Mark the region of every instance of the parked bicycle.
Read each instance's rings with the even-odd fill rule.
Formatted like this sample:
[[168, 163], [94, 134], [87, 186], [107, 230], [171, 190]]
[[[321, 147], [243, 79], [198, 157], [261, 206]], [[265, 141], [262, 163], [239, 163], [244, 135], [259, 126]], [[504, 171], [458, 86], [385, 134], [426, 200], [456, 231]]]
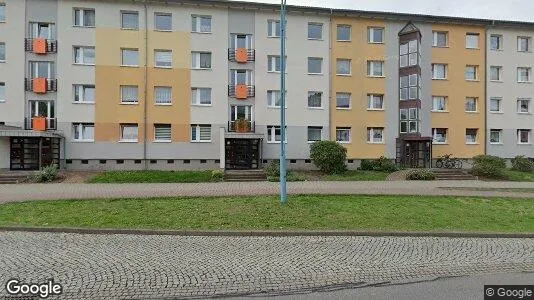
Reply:
[[456, 168], [457, 169], [461, 169], [463, 164], [461, 160], [456, 158], [452, 158], [452, 154], [447, 154], [440, 157], [436, 160], [436, 167], [439, 168], [443, 168], [452, 169]]

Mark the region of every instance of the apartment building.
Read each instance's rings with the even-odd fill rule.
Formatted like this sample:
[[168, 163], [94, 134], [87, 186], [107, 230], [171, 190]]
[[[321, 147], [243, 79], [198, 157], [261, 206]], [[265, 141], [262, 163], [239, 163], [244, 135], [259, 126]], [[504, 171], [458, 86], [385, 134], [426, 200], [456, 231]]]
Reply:
[[[278, 5], [232, 2], [223, 0], [123, 1], [87, 0], [0, 0], [0, 169], [29, 170], [56, 163], [67, 169], [256, 169], [279, 156], [281, 131], [280, 124], [280, 25]], [[532, 39], [534, 24], [523, 23], [302, 7], [290, 7], [287, 22], [287, 102], [287, 156], [290, 168], [313, 168], [308, 154], [310, 144], [319, 140], [335, 140], [347, 147], [350, 167], [357, 167], [360, 160], [385, 156], [412, 167], [429, 167], [436, 156], [450, 153], [457, 157], [467, 158], [486, 153], [509, 158], [519, 154], [533, 157], [531, 106]]]

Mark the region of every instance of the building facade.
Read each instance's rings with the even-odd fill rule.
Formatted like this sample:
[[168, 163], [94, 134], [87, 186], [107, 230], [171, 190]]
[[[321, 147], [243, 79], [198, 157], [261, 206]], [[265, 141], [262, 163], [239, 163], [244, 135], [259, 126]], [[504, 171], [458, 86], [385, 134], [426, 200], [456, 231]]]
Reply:
[[[55, 163], [69, 169], [255, 169], [280, 156], [280, 25], [278, 5], [232, 2], [221, 0], [125, 1], [69, 0], [0, 0], [0, 169], [35, 169]], [[287, 22], [287, 128], [287, 157], [290, 168], [313, 168], [308, 154], [311, 143], [320, 140], [336, 140], [348, 149], [349, 167], [356, 168], [361, 160], [384, 156], [411, 167], [430, 167], [437, 156], [448, 154], [465, 159], [484, 153], [510, 158], [519, 155], [534, 156], [532, 106], [532, 71], [534, 56], [531, 50], [534, 24], [525, 23], [299, 7], [290, 7]]]

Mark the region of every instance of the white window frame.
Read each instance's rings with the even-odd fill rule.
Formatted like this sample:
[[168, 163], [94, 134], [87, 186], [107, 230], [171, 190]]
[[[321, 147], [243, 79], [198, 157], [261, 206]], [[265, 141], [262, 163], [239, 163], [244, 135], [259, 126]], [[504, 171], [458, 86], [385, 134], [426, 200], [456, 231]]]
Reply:
[[[495, 51], [502, 51], [503, 49], [503, 35], [499, 34], [492, 34], [491, 36], [490, 34], [490, 39], [489, 44], [490, 50]], [[494, 37], [498, 39], [498, 48], [495, 48], [495, 50], [492, 46], [492, 38], [494, 38]]]
[[[479, 144], [478, 142], [479, 130], [478, 128], [466, 128], [465, 133], [465, 143], [468, 145], [474, 145]], [[468, 131], [470, 130], [475, 130], [476, 133], [475, 134], [474, 141], [471, 141], [467, 138], [471, 135], [468, 135]]]
[[[530, 129], [517, 129], [517, 144], [524, 145], [528, 145], [532, 143], [532, 130]], [[528, 141], [526, 142], [521, 142], [521, 132], [524, 132], [522, 131], [527, 131], [528, 133]]]
[[[347, 24], [338, 24], [336, 27], [336, 41], [341, 42], [350, 42], [352, 39], [352, 26]], [[341, 28], [348, 28], [349, 34], [349, 35], [348, 39], [340, 39], [339, 30]]]
[[[466, 43], [465, 45], [466, 49], [480, 49], [480, 34], [476, 33], [467, 33], [466, 36]], [[470, 42], [474, 42], [475, 40], [470, 40], [473, 38], [477, 37], [476, 38], [476, 45], [470, 45]]]
[[[127, 48], [121, 48], [121, 66], [124, 67], [139, 67], [139, 59], [140, 61], [139, 53], [139, 49]], [[137, 63], [135, 64], [125, 64], [125, 53], [136, 53], [137, 59]]]
[[[448, 97], [446, 96], [433, 96], [432, 99], [432, 112], [449, 112], [448, 109]], [[442, 100], [444, 105], [443, 109], [438, 109], [438, 100]]]
[[[96, 25], [96, 13], [95, 9], [89, 8], [74, 8], [73, 13], [73, 26], [76, 27], [94, 28]], [[95, 18], [94, 20], [95, 24], [89, 25], [85, 25], [86, 13], [91, 11], [94, 13]], [[80, 22], [80, 24], [76, 24], [76, 16]]]
[[[433, 42], [432, 46], [438, 48], [445, 48], [449, 47], [449, 33], [446, 31], [433, 31]], [[440, 45], [438, 44], [439, 38], [438, 40], [439, 35], [444, 35], [445, 37], [445, 43], [444, 45]]]
[[[384, 109], [384, 95], [382, 94], [368, 94], [367, 97], [367, 110], [374, 111], [383, 111]], [[380, 107], [374, 107], [374, 101], [377, 96], [379, 99], [380, 97], [382, 106]]]
[[[213, 57], [212, 52], [200, 51], [193, 51], [191, 52], [192, 62], [191, 69], [196, 70], [211, 70], [213, 67]], [[208, 67], [201, 67], [201, 56], [204, 55], [209, 55], [210, 59], [210, 66]]]
[[[325, 94], [321, 91], [308, 91], [307, 104], [307, 108], [310, 109], [323, 109], [324, 107], [323, 94]], [[320, 104], [322, 105], [318, 106], [309, 106], [310, 102], [310, 96], [314, 95], [315, 94], [319, 94]]]
[[[156, 123], [158, 124], [153, 124], [154, 132], [154, 137], [153, 141], [159, 143], [168, 143], [172, 142], [172, 125], [170, 124], [166, 124]], [[168, 138], [158, 138], [158, 133], [157, 135], [158, 129], [157, 131], [158, 127], [160, 127], [166, 129], [168, 128], [169, 132], [168, 133]]]
[[[268, 67], [268, 72], [273, 73], [279, 73], [281, 72], [281, 57], [278, 55], [268, 55], [267, 59]], [[278, 67], [279, 65], [280, 69], [278, 71], [276, 68], [277, 64], [276, 63], [277, 60], [279, 60]]]
[[[310, 40], [323, 40], [324, 29], [324, 25], [323, 23], [313, 22], [308, 22], [308, 26], [307, 39]], [[310, 26], [319, 26], [321, 30], [320, 33], [320, 37], [310, 37]]]
[[[90, 89], [91, 87], [94, 91], [94, 95], [96, 99], [96, 90], [95, 85], [83, 84], [74, 84], [73, 87], [73, 97], [74, 95], [73, 103], [80, 104], [84, 104], [82, 103], [89, 104], [93, 104], [95, 103], [95, 99], [91, 100], [93, 101], [88, 101], [84, 98], [86, 98], [86, 89]], [[76, 97], [77, 95], [79, 99], [82, 99], [80, 101], [76, 101]]]
[[[212, 90], [211, 88], [197, 87], [192, 87], [191, 90], [191, 104], [194, 106], [212, 106], [213, 101], [212, 96]], [[209, 91], [209, 98], [210, 102], [209, 104], [205, 103], [201, 103], [201, 95], [200, 90]]]
[[[267, 22], [268, 28], [267, 33], [267, 37], [272, 38], [280, 38], [281, 32], [281, 23], [280, 20], [268, 20]], [[280, 30], [280, 31], [276, 31], [278, 27]]]
[[[447, 80], [448, 76], [448, 64], [434, 63], [436, 64], [432, 64], [432, 80]], [[436, 68], [438, 67], [443, 67], [444, 69], [444, 77], [436, 77]]]
[[[527, 36], [518, 36], [517, 39], [517, 51], [520, 52], [532, 52], [532, 38]], [[526, 40], [527, 44], [526, 45], [526, 49], [521, 49], [522, 45], [521, 41], [523, 40]]]
[[[352, 107], [352, 94], [350, 93], [343, 92], [339, 92], [337, 93], [336, 94], [336, 109], [341, 110], [350, 110]], [[349, 103], [348, 107], [340, 107], [338, 102], [340, 98], [339, 97], [341, 96], [348, 96]]]
[[[465, 80], [468, 81], [478, 81], [479, 79], [479, 77], [478, 66], [474, 65], [466, 65], [465, 72]], [[467, 73], [468, 75], [468, 69], [471, 69], [469, 68], [473, 68], [474, 74], [474, 78], [468, 78]]]
[[[340, 143], [341, 144], [350, 144], [351, 142], [352, 137], [351, 130], [352, 132], [351, 127], [336, 127], [336, 137], [335, 135], [336, 142]], [[348, 137], [349, 137], [348, 141], [340, 140], [338, 140], [338, 132], [340, 131], [348, 131]]]
[[[490, 144], [492, 144], [496, 145], [503, 144], [502, 139], [503, 130], [501, 129], [490, 129], [489, 131], [489, 135], [488, 140]], [[498, 134], [498, 141], [496, 142], [492, 142], [491, 139], [491, 134], [497, 132]]]
[[[154, 89], [154, 104], [156, 105], [167, 106], [172, 105], [173, 101], [173, 97], [172, 88], [171, 86], [155, 86]], [[166, 91], [170, 91], [168, 94], [170, 95], [170, 99], [164, 99], [166, 100], [162, 102], [158, 102], [158, 90], [162, 90], [165, 89]]]
[[[192, 26], [191, 31], [192, 33], [211, 34], [213, 29], [213, 21], [212, 16], [208, 15], [193, 15], [191, 16], [192, 22]], [[203, 30], [203, 28], [201, 24], [203, 19], [208, 19], [210, 20], [209, 31], [207, 31]]]
[[[137, 143], [139, 138], [139, 126], [138, 124], [134, 124], [124, 123], [126, 124], [121, 123], [120, 126], [120, 142], [131, 143]], [[128, 139], [124, 138], [124, 129], [126, 129], [127, 128], [135, 128], [136, 130], [136, 138], [132, 139]]]
[[[381, 78], [385, 77], [384, 68], [384, 61], [373, 60], [369, 60], [368, 62], [367, 60], [367, 76], [372, 77]], [[381, 66], [381, 70], [379, 74], [376, 74], [374, 73], [375, 69], [375, 64], [379, 64]]]
[[[121, 14], [121, 29], [124, 30], [139, 30], [139, 12], [137, 11], [129, 11], [125, 10], [120, 12]], [[136, 15], [137, 17], [137, 21], [134, 27], [125, 27], [124, 18], [125, 15]]]
[[[321, 57], [308, 57], [308, 75], [323, 75], [323, 58]], [[316, 73], [314, 72], [310, 72], [310, 61], [312, 60], [316, 60], [320, 61], [320, 72]]]
[[[173, 25], [174, 25], [172, 13], [160, 12], [155, 12], [154, 15], [154, 31], [165, 32], [172, 32], [173, 30]], [[170, 29], [158, 28], [158, 23], [157, 21], [158, 17], [170, 17], [171, 21], [170, 25]]]
[[[281, 133], [282, 135], [281, 126], [273, 125], [268, 125], [267, 128], [267, 143], [272, 144], [277, 144], [281, 143], [281, 141], [277, 141], [276, 138], [276, 130], [280, 130], [280, 140], [281, 138]], [[288, 138], [287, 131], [287, 127], [286, 125], [285, 132], [285, 138], [284, 142], [287, 143], [287, 136]]]
[[[529, 98], [518, 98], [516, 103], [516, 110], [518, 114], [530, 114], [531, 112], [531, 106], [532, 100]], [[528, 102], [527, 103], [527, 111], [521, 111], [521, 107], [520, 103], [524, 101]]]
[[[81, 65], [94, 66], [96, 62], [96, 51], [94, 46], [74, 46], [73, 48], [73, 52], [74, 64], [79, 65]], [[94, 55], [94, 61], [92, 62], [86, 62], [85, 59], [86, 55], [87, 57], [86, 51], [89, 51], [87, 50], [92, 50]], [[76, 55], [80, 52], [80, 56]], [[79, 60], [79, 61], [76, 60], [80, 59]]]
[[[282, 106], [280, 105], [281, 99], [281, 91], [279, 90], [268, 90], [267, 93], [267, 107], [270, 108], [279, 108]], [[276, 105], [276, 97], [278, 97], [278, 105]], [[287, 96], [287, 91], [286, 94]], [[287, 102], [286, 105], [287, 107]]]
[[[212, 141], [212, 136], [213, 134], [212, 129], [213, 129], [211, 125], [207, 124], [192, 124], [191, 127], [191, 142], [194, 143], [211, 143]], [[210, 136], [209, 140], [203, 139], [202, 140], [201, 132], [201, 128], [209, 128], [210, 130]], [[195, 131], [195, 139], [193, 139], [193, 133], [192, 135], [193, 128]]]
[[[340, 58], [336, 59], [336, 75], [339, 76], [351, 76], [352, 74], [352, 60], [350, 59], [349, 59]], [[340, 73], [339, 70], [340, 70], [339, 65], [340, 62], [344, 62], [348, 63], [348, 73]]]
[[[432, 128], [433, 144], [448, 144], [449, 131], [448, 128]], [[439, 130], [444, 130], [445, 132], [445, 140], [443, 141], [437, 141], [436, 138], [438, 129]]]
[[[73, 122], [72, 127], [73, 132], [72, 139], [75, 142], [94, 142], [94, 135], [95, 131], [94, 130], [95, 126], [94, 123], [74, 123]], [[84, 134], [86, 132], [86, 128], [89, 128], [87, 127], [92, 127], [92, 137], [86, 138]], [[76, 138], [77, 133], [79, 138]]]
[[[157, 49], [159, 50], [154, 50], [154, 63], [156, 68], [164, 68], [169, 69], [173, 67], [173, 54], [172, 50], [163, 50]], [[169, 65], [159, 65], [158, 63], [162, 63], [161, 58], [162, 57], [159, 57], [160, 61], [158, 62], [158, 55], [170, 55], [170, 58]], [[163, 63], [168, 63], [165, 61], [163, 61]]]
[[0, 19], [0, 23], [5, 23], [6, 21], [6, 11], [5, 7], [6, 9], [6, 4], [4, 3], [0, 3], [0, 7], [1, 15], [0, 13], [1, 18]]
[[[385, 35], [385, 28], [383, 27], [368, 27], [368, 31], [367, 29], [368, 35], [368, 43], [371, 44], [383, 44], [386, 42], [384, 41]], [[374, 38], [374, 31], [376, 30], [380, 30], [381, 32], [381, 40], [379, 41], [375, 41]]]
[[[465, 112], [468, 113], [478, 113], [479, 109], [479, 104], [478, 106], [479, 99], [476, 97], [466, 97], [465, 100]], [[467, 110], [467, 104], [469, 100], [474, 100], [475, 106], [475, 110]]]
[[[313, 143], [317, 141], [321, 141], [323, 140], [322, 136], [323, 131], [323, 127], [321, 126], [308, 126], [307, 129], [307, 139], [308, 143]], [[320, 139], [318, 140], [310, 140], [310, 130], [318, 130], [319, 132]]]
[[7, 99], [6, 92], [6, 86], [5, 82], [0, 82], [0, 103], [2, 103], [6, 102], [6, 97]]
[[[490, 81], [495, 82], [502, 82], [502, 73], [503, 67], [501, 66], [490, 66], [490, 70], [489, 75]], [[498, 78], [496, 79], [492, 77], [495, 70], [496, 71], [498, 72], [496, 73]]]
[[[384, 131], [385, 131], [383, 127], [368, 127], [367, 130], [367, 143], [372, 144], [384, 144], [385, 139], [384, 136]], [[380, 132], [381, 134], [381, 139], [379, 140], [375, 140], [374, 134]]]
[[[490, 97], [490, 101], [489, 104], [488, 109], [490, 113], [502, 113], [502, 97]], [[498, 102], [498, 106], [499, 110], [495, 111], [496, 110], [492, 110], [492, 103], [493, 101], [497, 101]]]
[[[517, 82], [520, 83], [529, 83], [533, 81], [531, 79], [532, 75], [532, 69], [529, 67], [518, 67], [517, 70]], [[526, 81], [521, 79], [521, 71], [522, 71], [525, 70], [527, 71], [527, 79]]]
[[[121, 85], [120, 88], [120, 104], [131, 105], [135, 105], [139, 104], [139, 87], [135, 85]], [[125, 101], [125, 89], [135, 89], [136, 91], [136, 99], [132, 101]]]

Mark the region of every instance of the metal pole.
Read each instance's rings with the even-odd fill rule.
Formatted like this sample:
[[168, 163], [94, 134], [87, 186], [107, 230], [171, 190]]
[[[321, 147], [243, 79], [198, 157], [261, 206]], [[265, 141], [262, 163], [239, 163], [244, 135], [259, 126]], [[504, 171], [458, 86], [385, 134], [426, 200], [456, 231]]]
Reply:
[[281, 55], [280, 59], [281, 75], [281, 99], [280, 103], [281, 119], [281, 142], [280, 165], [280, 198], [281, 204], [286, 204], [287, 200], [286, 171], [286, 122], [285, 118], [286, 88], [286, 51], [285, 47], [286, 41], [286, 0], [282, 0], [281, 5], [280, 31], [281, 47]]

